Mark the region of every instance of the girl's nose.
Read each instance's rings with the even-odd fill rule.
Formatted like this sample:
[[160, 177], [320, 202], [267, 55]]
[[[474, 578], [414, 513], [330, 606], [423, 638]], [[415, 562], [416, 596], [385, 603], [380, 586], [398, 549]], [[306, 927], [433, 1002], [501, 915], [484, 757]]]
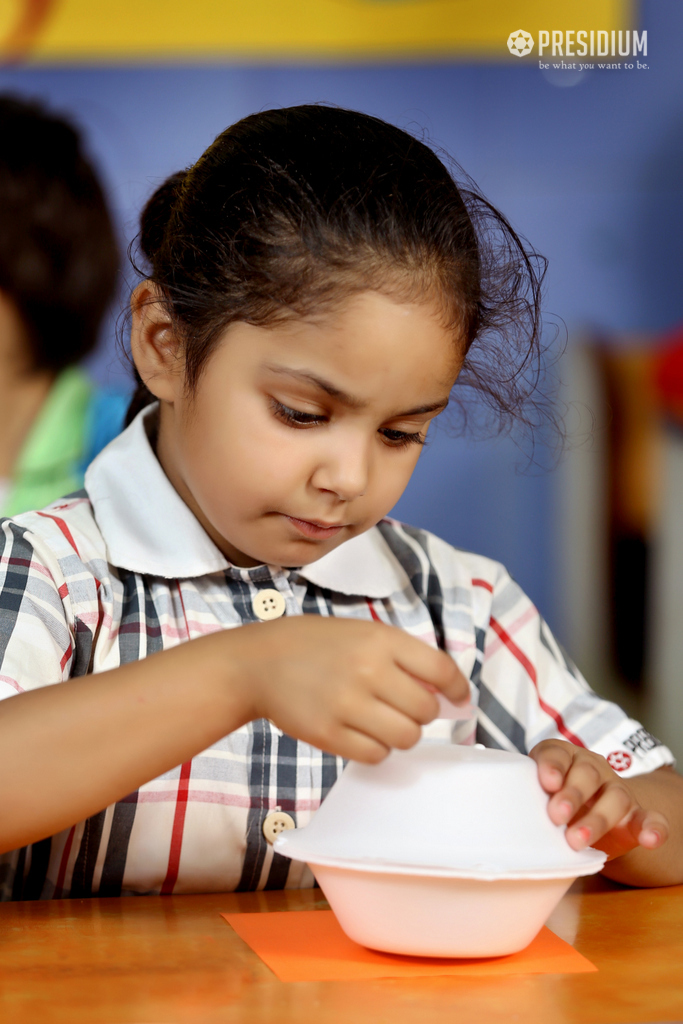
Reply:
[[340, 500], [351, 501], [366, 494], [369, 479], [370, 459], [367, 442], [360, 439], [345, 437], [336, 439], [336, 443], [328, 445], [312, 479], [313, 485], [319, 489], [333, 492]]

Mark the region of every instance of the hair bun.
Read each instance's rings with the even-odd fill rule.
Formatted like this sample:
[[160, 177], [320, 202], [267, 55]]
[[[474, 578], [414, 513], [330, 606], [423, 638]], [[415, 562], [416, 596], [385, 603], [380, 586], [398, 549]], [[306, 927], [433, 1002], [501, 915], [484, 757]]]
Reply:
[[175, 173], [165, 180], [161, 186], [153, 193], [143, 209], [140, 220], [139, 248], [153, 267], [157, 255], [163, 244], [167, 228], [187, 173], [183, 170]]

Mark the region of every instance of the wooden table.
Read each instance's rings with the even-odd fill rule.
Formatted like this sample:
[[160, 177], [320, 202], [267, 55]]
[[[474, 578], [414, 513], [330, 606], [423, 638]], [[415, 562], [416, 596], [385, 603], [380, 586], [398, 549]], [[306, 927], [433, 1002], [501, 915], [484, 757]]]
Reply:
[[599, 968], [599, 973], [473, 978], [388, 979], [348, 983], [281, 983], [219, 916], [220, 912], [326, 908], [320, 890], [240, 894], [50, 901], [0, 905], [0, 1021], [4, 1024], [81, 1024], [210, 1024], [214, 1022], [300, 1024], [499, 1024], [633, 1024], [658, 1021], [683, 1021], [683, 887], [653, 890], [626, 890], [598, 878], [574, 885], [551, 918], [552, 929], [572, 943]]

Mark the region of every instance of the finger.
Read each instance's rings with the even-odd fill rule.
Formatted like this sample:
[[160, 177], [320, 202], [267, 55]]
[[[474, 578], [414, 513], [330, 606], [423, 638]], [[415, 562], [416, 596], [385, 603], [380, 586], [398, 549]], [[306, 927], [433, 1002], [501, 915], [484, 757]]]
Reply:
[[638, 805], [629, 816], [621, 821], [601, 838], [594, 841], [592, 845], [606, 853], [609, 860], [619, 857], [639, 846], [652, 850], [662, 846], [669, 838], [669, 824], [666, 818], [658, 812], [648, 811]]
[[648, 810], [637, 804], [635, 809], [617, 824], [612, 831], [621, 835], [626, 832], [631, 836], [633, 846], [639, 845], [653, 849], [662, 845], [669, 838], [669, 823], [665, 816], [659, 812]]
[[421, 641], [395, 628], [396, 637], [392, 637], [395, 661], [405, 672], [428, 684], [432, 684], [454, 703], [470, 702], [469, 682], [453, 660], [448, 654]]
[[638, 844], [648, 849], [655, 849], [660, 847], [668, 840], [670, 832], [669, 823], [665, 816], [659, 812], [645, 811], [641, 807], [634, 817], [632, 829], [638, 828]]
[[557, 740], [549, 740], [542, 742], [532, 749], [529, 756], [537, 762], [539, 782], [546, 793], [557, 793], [562, 787], [574, 759], [576, 748], [571, 744]]
[[420, 681], [397, 668], [392, 672], [384, 674], [378, 680], [374, 691], [375, 696], [410, 718], [420, 725], [425, 725], [434, 720], [439, 714], [439, 703], [434, 693], [439, 691], [429, 689]]
[[577, 814], [584, 805], [593, 798], [607, 781], [601, 772], [599, 762], [592, 758], [582, 759], [575, 757], [570, 768], [565, 777], [563, 787], [552, 796], [548, 806], [548, 811], [552, 821], [556, 824], [566, 824]]
[[378, 764], [387, 757], [390, 751], [389, 747], [381, 743], [364, 733], [351, 728], [343, 727], [338, 732], [333, 741], [325, 747], [329, 752], [347, 759], [369, 764]]
[[374, 698], [363, 702], [357, 702], [344, 719], [343, 724], [348, 728], [353, 729], [390, 748], [408, 749], [416, 744], [421, 737], [421, 726], [414, 720], [383, 701]]
[[[576, 850], [583, 849], [598, 842], [620, 824], [624, 832], [624, 839], [630, 832], [629, 823], [639, 806], [628, 788], [621, 783], [617, 782], [605, 785], [592, 806], [584, 812], [581, 808], [578, 814], [569, 824], [566, 834], [569, 845]], [[630, 843], [626, 842], [628, 849], [638, 844], [637, 834], [640, 830], [639, 826]]]

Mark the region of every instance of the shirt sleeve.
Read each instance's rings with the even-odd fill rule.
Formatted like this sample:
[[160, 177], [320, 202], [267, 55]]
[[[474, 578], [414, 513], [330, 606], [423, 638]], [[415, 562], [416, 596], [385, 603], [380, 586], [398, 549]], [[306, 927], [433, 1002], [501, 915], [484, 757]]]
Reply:
[[626, 777], [642, 774], [675, 762], [671, 751], [617, 705], [599, 697], [564, 653], [534, 605], [504, 569], [499, 568], [496, 580], [476, 580], [488, 609], [488, 619], [481, 632], [482, 660], [478, 681], [480, 726], [486, 742], [527, 753], [540, 741], [551, 738], [563, 739], [601, 754], [615, 771]]
[[74, 650], [74, 634], [69, 608], [68, 590], [57, 559], [48, 547], [15, 520], [0, 518], [0, 699], [42, 686], [60, 682], [70, 677]]

